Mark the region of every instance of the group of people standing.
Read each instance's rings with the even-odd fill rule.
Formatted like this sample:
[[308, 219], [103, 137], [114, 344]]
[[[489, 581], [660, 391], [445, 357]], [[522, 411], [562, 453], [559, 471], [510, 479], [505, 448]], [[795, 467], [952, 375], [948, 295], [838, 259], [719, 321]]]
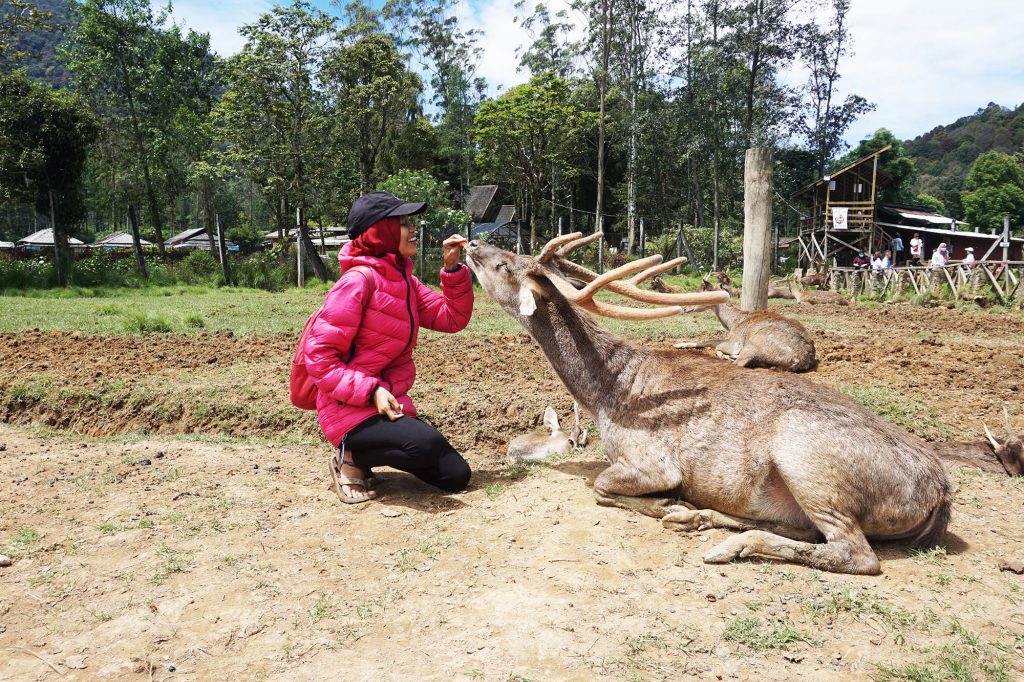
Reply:
[[[893, 238], [891, 244], [892, 249], [881, 252], [876, 250], [871, 258], [863, 251], [859, 251], [852, 264], [854, 268], [879, 272], [888, 271], [892, 266], [905, 265], [919, 267], [925, 264], [925, 245], [918, 232], [914, 233], [909, 243], [909, 257], [904, 261], [904, 244], [902, 239], [898, 234]], [[933, 251], [928, 262], [932, 269], [938, 269], [944, 267], [950, 263], [951, 251], [945, 242], [941, 242]], [[975, 260], [973, 247], [967, 247], [961, 262], [968, 267], [973, 267]]]

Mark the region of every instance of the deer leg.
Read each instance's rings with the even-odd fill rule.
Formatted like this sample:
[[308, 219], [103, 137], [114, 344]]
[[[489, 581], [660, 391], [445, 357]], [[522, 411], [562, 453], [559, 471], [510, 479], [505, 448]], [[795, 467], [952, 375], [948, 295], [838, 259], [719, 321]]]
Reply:
[[599, 506], [616, 507], [633, 511], [652, 518], [661, 519], [690, 509], [688, 504], [676, 498], [668, 497], [638, 497], [622, 495], [611, 495], [595, 493], [596, 501]]
[[[629, 464], [623, 459], [619, 459], [604, 470], [595, 478], [594, 490], [598, 505], [623, 508], [656, 518], [661, 518], [670, 513], [687, 508], [680, 504], [676, 492], [680, 482], [678, 472], [672, 477], [671, 469], [647, 469], [642, 471]], [[641, 497], [661, 492], [667, 497]]]
[[721, 339], [713, 340], [701, 342], [681, 342], [673, 344], [673, 348], [680, 349], [687, 349], [708, 348], [716, 345], [722, 342], [722, 338]]
[[721, 543], [704, 556], [705, 563], [726, 563], [734, 559], [756, 556], [772, 559], [790, 561], [825, 571], [851, 574], [876, 575], [881, 573], [879, 562], [860, 528], [855, 526], [841, 530], [834, 526], [825, 531], [826, 542], [822, 544], [794, 540], [761, 530], [748, 530]]
[[821, 539], [821, 534], [814, 528], [800, 528], [780, 523], [751, 520], [733, 516], [710, 509], [681, 509], [662, 516], [662, 526], [672, 530], [682, 532], [702, 531], [713, 528], [720, 528], [743, 531], [752, 530], [762, 530], [791, 539], [809, 542], [815, 542]]

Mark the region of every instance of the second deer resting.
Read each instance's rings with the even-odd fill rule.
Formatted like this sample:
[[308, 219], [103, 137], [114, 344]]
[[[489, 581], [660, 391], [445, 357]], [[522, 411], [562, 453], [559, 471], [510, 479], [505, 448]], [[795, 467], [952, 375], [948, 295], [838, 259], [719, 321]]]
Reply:
[[[789, 371], [798, 372], [813, 370], [817, 365], [814, 343], [808, 330], [799, 322], [770, 311], [743, 311], [727, 302], [712, 307], [719, 321], [728, 333], [728, 337], [724, 340], [690, 343], [676, 343], [674, 348], [691, 348], [714, 347], [719, 357], [731, 360], [739, 367], [774, 367]], [[709, 290], [713, 287], [705, 277], [703, 285], [704, 290]]]
[[[672, 262], [658, 265], [658, 256], [630, 263], [599, 276], [567, 260], [568, 252], [601, 235], [582, 238], [577, 234], [553, 239], [537, 257], [519, 256], [475, 240], [468, 245], [468, 261], [485, 290], [507, 313], [520, 322], [537, 342], [573, 397], [593, 415], [610, 465], [595, 478], [594, 488], [599, 504], [622, 507], [661, 519], [664, 526], [684, 532], [717, 527], [742, 531], [708, 551], [703, 560], [718, 564], [749, 555], [792, 561], [828, 571], [862, 574], [880, 574], [880, 564], [866, 538], [907, 539], [916, 546], [932, 546], [944, 538], [952, 509], [952, 490], [933, 446], [829, 388], [790, 373], [753, 373], [711, 357], [677, 351], [639, 348], [601, 328], [584, 311], [627, 319], [648, 319], [681, 313], [683, 305], [720, 305], [728, 296], [723, 292], [665, 294], [639, 289], [638, 282], [676, 265]], [[662, 307], [640, 308], [617, 306], [593, 298], [602, 288]], [[591, 282], [579, 292], [565, 281], [563, 273]]]

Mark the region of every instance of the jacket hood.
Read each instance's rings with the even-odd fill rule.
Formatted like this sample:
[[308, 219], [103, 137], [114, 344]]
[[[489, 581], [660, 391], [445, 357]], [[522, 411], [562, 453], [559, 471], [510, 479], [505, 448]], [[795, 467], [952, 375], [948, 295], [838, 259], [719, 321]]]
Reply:
[[[399, 267], [397, 254], [389, 253], [379, 257], [364, 255], [352, 255], [350, 249], [352, 242], [348, 242], [339, 252], [338, 258], [340, 269], [344, 272], [355, 266], [365, 266], [370, 267], [384, 274], [391, 271], [397, 274], [402, 272], [403, 268]], [[413, 272], [413, 260], [406, 257], [404, 269], [407, 275]]]

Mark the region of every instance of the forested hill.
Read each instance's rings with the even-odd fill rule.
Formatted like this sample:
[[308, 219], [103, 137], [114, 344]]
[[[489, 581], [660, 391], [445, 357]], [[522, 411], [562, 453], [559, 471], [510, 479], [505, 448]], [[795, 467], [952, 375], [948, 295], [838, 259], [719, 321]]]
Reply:
[[947, 215], [960, 218], [964, 215], [959, 196], [967, 174], [978, 155], [990, 151], [998, 151], [1011, 155], [1024, 150], [1024, 103], [1012, 110], [991, 102], [972, 115], [961, 118], [948, 126], [940, 126], [906, 143], [906, 151], [914, 159], [918, 173], [917, 192], [932, 195], [944, 203]]
[[65, 65], [61, 63], [56, 54], [57, 46], [64, 40], [71, 25], [75, 18], [72, 8], [73, 4], [72, 0], [31, 0], [40, 11], [52, 13], [54, 17], [48, 22], [53, 29], [22, 34], [17, 50], [28, 53], [23, 65], [30, 78], [59, 87], [67, 87], [69, 80], [69, 73]]

